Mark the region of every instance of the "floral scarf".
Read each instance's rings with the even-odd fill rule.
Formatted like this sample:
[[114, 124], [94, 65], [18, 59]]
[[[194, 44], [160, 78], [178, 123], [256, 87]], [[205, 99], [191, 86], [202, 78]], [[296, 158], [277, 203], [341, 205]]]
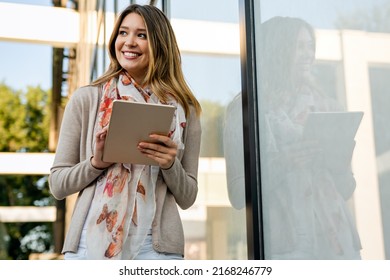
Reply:
[[[95, 193], [87, 220], [87, 250], [89, 259], [133, 259], [138, 253], [146, 236], [151, 230], [156, 206], [155, 199], [155, 190], [159, 167], [146, 165], [116, 163], [109, 167], [97, 180]], [[97, 131], [101, 130], [109, 124], [113, 101], [117, 99], [127, 100], [135, 102], [160, 103], [157, 97], [148, 88], [144, 89], [137, 85], [127, 73], [123, 72], [118, 78], [113, 78], [103, 86], [103, 94], [100, 105], [97, 120]], [[167, 102], [177, 108], [171, 125], [170, 136], [180, 149], [184, 149], [184, 145], [181, 140], [182, 133], [186, 123], [185, 114], [181, 105], [172, 98]]]

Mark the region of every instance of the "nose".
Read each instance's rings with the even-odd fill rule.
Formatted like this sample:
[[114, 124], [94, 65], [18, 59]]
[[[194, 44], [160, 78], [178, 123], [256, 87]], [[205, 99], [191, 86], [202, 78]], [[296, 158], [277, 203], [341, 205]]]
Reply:
[[135, 36], [131, 35], [128, 35], [125, 42], [125, 46], [128, 47], [134, 47], [136, 45], [136, 41]]

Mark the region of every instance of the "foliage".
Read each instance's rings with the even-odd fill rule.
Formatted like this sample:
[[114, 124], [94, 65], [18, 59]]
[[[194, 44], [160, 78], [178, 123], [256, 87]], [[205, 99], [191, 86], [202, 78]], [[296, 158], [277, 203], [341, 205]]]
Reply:
[[381, 4], [373, 7], [371, 10], [364, 9], [358, 10], [351, 14], [339, 16], [335, 23], [335, 26], [340, 29], [344, 29], [363, 30], [369, 32], [377, 32], [390, 33], [390, 1]]
[[[49, 124], [49, 93], [43, 90], [39, 87], [28, 87], [26, 92], [19, 91], [15, 91], [3, 83], [0, 83], [0, 152], [45, 152], [48, 148]], [[27, 259], [30, 252], [43, 252], [51, 249], [52, 231], [50, 223], [11, 223], [2, 225], [1, 229], [3, 238], [0, 242], [0, 258], [21, 259]], [[5, 175], [0, 177], [0, 206], [41, 206], [54, 205], [54, 201], [50, 194], [46, 176]], [[8, 253], [3, 253], [6, 247]]]
[[7, 259], [8, 257], [8, 247], [10, 241], [10, 237], [7, 232], [6, 228], [4, 224], [0, 222], [0, 260]]
[[14, 91], [3, 83], [0, 86], [0, 152], [7, 152], [25, 151], [34, 152], [47, 151], [49, 130], [49, 120], [48, 93], [37, 87], [29, 87], [26, 93], [18, 91]]
[[24, 134], [22, 129], [24, 121], [24, 116], [23, 107], [21, 103], [21, 92], [14, 92], [9, 88], [3, 84], [0, 87], [0, 151], [7, 152], [13, 150], [17, 150], [17, 148], [22, 146], [21, 142], [23, 139]]

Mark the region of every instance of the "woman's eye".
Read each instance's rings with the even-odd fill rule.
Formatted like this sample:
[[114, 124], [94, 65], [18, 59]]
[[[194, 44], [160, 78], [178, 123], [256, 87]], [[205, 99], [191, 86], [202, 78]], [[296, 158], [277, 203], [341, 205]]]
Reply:
[[147, 37], [145, 33], [141, 33], [137, 35], [139, 36], [137, 37], [141, 38], [146, 39]]
[[120, 30], [118, 34], [122, 36], [124, 36], [128, 33], [127, 32], [122, 30], [123, 31]]

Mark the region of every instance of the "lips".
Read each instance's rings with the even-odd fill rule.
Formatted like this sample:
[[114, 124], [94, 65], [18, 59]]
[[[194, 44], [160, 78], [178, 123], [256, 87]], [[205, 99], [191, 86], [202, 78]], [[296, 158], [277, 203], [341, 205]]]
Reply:
[[125, 52], [122, 52], [124, 56], [124, 57], [129, 58], [135, 58], [140, 56], [141, 54], [133, 52], [123, 51]]

